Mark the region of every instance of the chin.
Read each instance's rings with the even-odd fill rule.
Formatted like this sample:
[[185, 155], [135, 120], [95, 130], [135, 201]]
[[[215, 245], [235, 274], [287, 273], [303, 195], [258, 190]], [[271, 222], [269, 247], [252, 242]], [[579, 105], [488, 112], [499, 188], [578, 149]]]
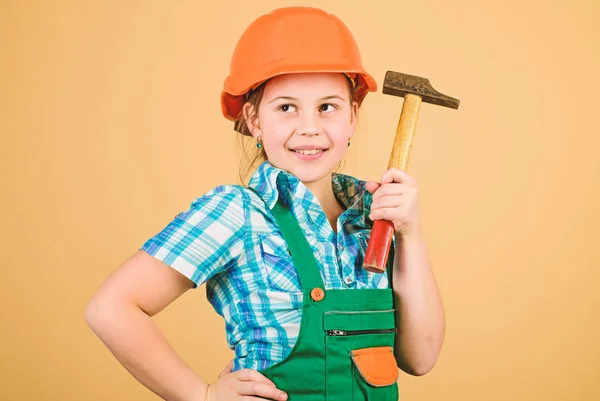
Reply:
[[305, 184], [310, 184], [324, 179], [327, 175], [333, 171], [333, 169], [331, 169], [315, 166], [315, 168], [308, 168], [301, 166], [297, 166], [292, 169], [291, 173], [297, 177], [301, 181]]
[[292, 174], [305, 184], [308, 184], [319, 181], [334, 171], [335, 167], [339, 164], [339, 161], [331, 166], [331, 160], [324, 160], [312, 162], [304, 162], [297, 160], [295, 156], [291, 156], [294, 158], [282, 160], [284, 162], [275, 161], [271, 163], [276, 166], [285, 170]]

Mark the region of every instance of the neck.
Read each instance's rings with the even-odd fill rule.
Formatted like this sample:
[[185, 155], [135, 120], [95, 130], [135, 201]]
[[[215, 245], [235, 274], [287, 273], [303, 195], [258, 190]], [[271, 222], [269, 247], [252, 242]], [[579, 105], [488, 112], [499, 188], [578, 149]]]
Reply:
[[319, 201], [320, 204], [324, 207], [327, 205], [332, 203], [332, 201], [336, 201], [334, 196], [331, 182], [332, 178], [332, 173], [328, 173], [323, 177], [319, 180], [307, 183], [304, 183], [305, 185]]
[[304, 184], [313, 194], [317, 198], [333, 229], [336, 231], [336, 225], [338, 217], [344, 210], [343, 206], [338, 201], [333, 193], [332, 182], [332, 173], [330, 172], [322, 178], [320, 180]]

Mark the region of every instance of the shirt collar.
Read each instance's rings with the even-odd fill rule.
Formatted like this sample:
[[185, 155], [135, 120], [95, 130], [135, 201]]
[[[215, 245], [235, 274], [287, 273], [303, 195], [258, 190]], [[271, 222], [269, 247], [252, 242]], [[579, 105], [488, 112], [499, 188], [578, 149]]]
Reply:
[[[259, 193], [270, 209], [272, 209], [280, 196], [284, 203], [291, 209], [300, 223], [309, 218], [314, 224], [323, 213], [322, 209], [313, 193], [295, 176], [287, 171], [274, 166], [267, 160], [260, 164], [249, 180], [248, 186], [252, 187]], [[332, 188], [335, 196], [346, 210], [346, 220], [354, 220], [358, 219], [363, 221], [354, 221], [354, 224], [365, 225], [367, 219], [372, 224], [368, 218], [373, 195], [366, 190], [366, 182], [349, 175], [338, 173], [332, 173]]]

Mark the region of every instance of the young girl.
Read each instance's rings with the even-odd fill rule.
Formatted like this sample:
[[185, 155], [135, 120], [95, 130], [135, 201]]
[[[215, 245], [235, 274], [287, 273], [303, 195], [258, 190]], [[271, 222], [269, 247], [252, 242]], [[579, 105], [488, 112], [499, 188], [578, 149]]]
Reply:
[[[245, 185], [221, 185], [198, 198], [111, 275], [90, 302], [85, 316], [89, 324], [119, 361], [139, 381], [163, 399], [189, 401], [274, 400], [309, 401], [398, 400], [398, 368], [412, 375], [426, 374], [435, 364], [443, 341], [445, 326], [443, 307], [429, 262], [420, 228], [416, 180], [396, 168], [385, 171], [377, 184], [334, 172], [352, 142], [359, 107], [368, 92], [377, 89], [376, 82], [363, 68], [359, 51], [350, 32], [340, 19], [316, 8], [291, 7], [276, 10], [255, 20], [242, 35], [235, 49], [221, 99], [223, 113], [240, 134], [254, 137], [262, 162]], [[228, 344], [235, 352], [235, 358], [221, 373], [217, 381], [207, 385], [171, 348], [150, 318], [188, 290], [205, 283], [209, 302], [225, 320]], [[395, 233], [386, 274], [370, 273], [361, 266], [374, 219], [393, 221]]]

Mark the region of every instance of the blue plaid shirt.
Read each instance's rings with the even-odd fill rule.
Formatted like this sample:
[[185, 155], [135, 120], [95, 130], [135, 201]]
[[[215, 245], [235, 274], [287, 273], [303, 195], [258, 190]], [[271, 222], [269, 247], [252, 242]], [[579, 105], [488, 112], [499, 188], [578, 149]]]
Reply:
[[344, 174], [333, 173], [332, 188], [337, 199], [346, 209], [337, 221], [337, 234], [332, 228], [317, 199], [299, 179], [265, 161], [254, 172], [248, 185], [257, 190], [264, 202], [252, 191], [239, 185], [224, 185], [216, 187], [192, 202], [190, 208], [176, 216], [164, 229], [148, 240], [140, 248], [186, 276], [198, 286], [206, 282], [207, 297], [217, 313], [224, 317], [228, 346], [235, 351], [234, 370], [245, 368], [262, 370], [286, 358], [298, 338], [302, 310], [303, 296], [298, 277], [286, 244], [269, 210], [280, 196], [296, 217], [319, 263], [324, 284], [327, 289], [388, 288], [387, 275], [371, 273], [361, 267], [367, 246], [372, 222], [368, 217], [372, 196], [365, 188], [365, 182]]

